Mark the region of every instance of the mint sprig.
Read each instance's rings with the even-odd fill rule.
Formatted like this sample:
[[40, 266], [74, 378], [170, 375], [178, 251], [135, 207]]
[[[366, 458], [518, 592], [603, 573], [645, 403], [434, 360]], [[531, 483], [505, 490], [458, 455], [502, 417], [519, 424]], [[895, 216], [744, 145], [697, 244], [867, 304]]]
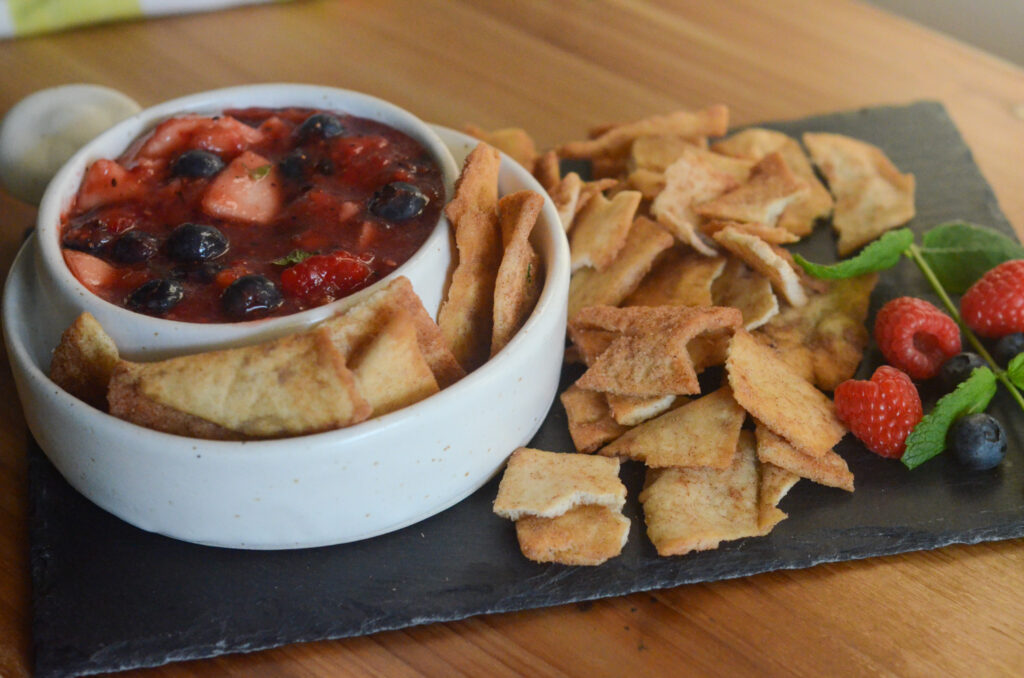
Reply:
[[886, 233], [865, 247], [855, 256], [831, 265], [814, 264], [798, 254], [794, 254], [794, 260], [807, 272], [815, 278], [833, 280], [850, 278], [869, 273], [888, 269], [896, 265], [907, 249], [914, 241], [914, 234], [907, 228], [902, 228]]
[[272, 261], [273, 265], [285, 266], [289, 266], [300, 263], [313, 256], [313, 254], [303, 250], [295, 249], [283, 257], [277, 259]]
[[965, 415], [984, 411], [996, 392], [996, 375], [987, 367], [982, 366], [975, 369], [968, 378], [959, 384], [956, 389], [941, 398], [930, 413], [923, 418], [908, 436], [906, 440], [906, 449], [901, 458], [902, 463], [909, 469], [913, 469], [945, 450], [948, 431], [954, 421]]
[[962, 294], [988, 270], [1007, 260], [1024, 258], [1024, 247], [1005, 235], [989, 228], [960, 221], [944, 223], [930, 229], [922, 235], [921, 255], [932, 269], [943, 287], [951, 294]]
[[1024, 389], [1024, 352], [1015, 356], [1008, 365], [1006, 372], [1007, 376], [1011, 382], [1019, 388]]

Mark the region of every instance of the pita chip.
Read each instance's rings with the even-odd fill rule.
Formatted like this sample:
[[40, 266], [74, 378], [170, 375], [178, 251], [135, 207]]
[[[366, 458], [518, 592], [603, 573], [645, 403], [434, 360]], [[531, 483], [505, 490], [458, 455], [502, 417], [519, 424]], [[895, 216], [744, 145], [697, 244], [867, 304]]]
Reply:
[[808, 479], [816, 483], [843, 489], [849, 492], [854, 492], [854, 477], [844, 459], [834, 451], [830, 451], [821, 457], [814, 457], [802, 453], [759, 422], [756, 428], [757, 454], [761, 462], [773, 465], [800, 477]]
[[674, 395], [642, 397], [624, 396], [613, 394], [607, 394], [606, 398], [608, 407], [615, 422], [623, 426], [635, 426], [663, 413], [672, 407], [677, 401], [679, 397]]
[[578, 452], [583, 453], [591, 453], [626, 431], [627, 427], [616, 422], [612, 416], [604, 394], [594, 391], [588, 391], [573, 385], [560, 395], [560, 399], [566, 411], [570, 435]]
[[694, 210], [695, 205], [712, 199], [736, 187], [737, 183], [733, 177], [718, 170], [695, 152], [686, 151], [680, 158], [665, 170], [665, 187], [655, 198], [650, 207], [651, 214], [671, 231], [678, 240], [707, 256], [715, 256], [718, 252], [696, 231], [700, 217]]
[[712, 305], [712, 285], [725, 268], [725, 258], [720, 256], [708, 257], [692, 251], [674, 249], [665, 253], [648, 275], [644, 278], [635, 291], [623, 300], [623, 304], [629, 306], [659, 306], [664, 305], [703, 306]]
[[799, 241], [798, 237], [791, 232], [779, 226], [769, 226], [756, 222], [725, 221], [719, 220], [710, 220], [700, 224], [699, 228], [701, 232], [708, 236], [712, 236], [719, 231], [729, 227], [741, 232], [753, 235], [768, 243], [774, 245], [789, 244]]
[[701, 216], [711, 219], [757, 222], [772, 226], [791, 202], [808, 191], [806, 183], [793, 173], [780, 154], [776, 152], [766, 156], [752, 168], [749, 179], [738, 187], [715, 198], [696, 205], [693, 210]]
[[525, 557], [536, 562], [551, 562], [574, 566], [597, 566], [620, 554], [628, 538], [630, 521], [619, 511], [601, 505], [583, 505], [574, 508], [559, 516], [552, 518], [525, 516], [516, 521], [516, 532], [521, 551]]
[[79, 315], [63, 334], [54, 352], [50, 366], [50, 378], [59, 386], [77, 398], [101, 410], [107, 409], [107, 392], [110, 379], [119, 360], [119, 352], [111, 337], [106, 333], [94, 316], [86, 312]]
[[770, 280], [747, 267], [740, 259], [730, 258], [721, 275], [714, 282], [710, 291], [714, 305], [737, 308], [741, 312], [745, 329], [752, 330], [763, 325], [779, 313], [779, 303], [773, 292]]
[[563, 178], [556, 181], [551, 187], [547, 189], [554, 204], [564, 230], [567, 232], [571, 230], [577, 210], [577, 206], [584, 183], [576, 172], [570, 172]]
[[593, 195], [580, 210], [574, 220], [570, 236], [570, 244], [572, 268], [573, 272], [587, 265], [600, 271], [610, 265], [625, 244], [642, 197], [640, 193], [635, 191], [622, 191], [610, 200], [606, 198], [599, 192]]
[[732, 227], [726, 227], [714, 234], [714, 240], [742, 260], [753, 269], [768, 279], [776, 291], [789, 303], [794, 306], [803, 306], [807, 301], [807, 296], [799, 276], [788, 258], [767, 243], [756, 236], [744, 233]]
[[467, 124], [464, 128], [465, 132], [485, 142], [506, 154], [532, 173], [538, 154], [534, 140], [526, 131], [520, 128], [504, 128], [491, 131], [487, 131], [475, 125]]
[[758, 525], [762, 534], [767, 534], [777, 524], [787, 517], [787, 514], [779, 509], [778, 505], [782, 499], [795, 484], [800, 480], [800, 476], [791, 472], [768, 463], [759, 464], [760, 478], [758, 497]]
[[511, 339], [530, 315], [540, 295], [543, 282], [542, 262], [530, 243], [529, 237], [544, 203], [543, 197], [538, 193], [531, 191], [521, 191], [503, 197], [499, 202], [500, 223], [504, 244], [504, 252], [496, 275], [491, 344], [491, 356], [497, 354]]
[[539, 156], [534, 164], [533, 175], [545, 190], [550, 193], [552, 189], [561, 179], [561, 173], [559, 161], [557, 154], [554, 150], [549, 150]]

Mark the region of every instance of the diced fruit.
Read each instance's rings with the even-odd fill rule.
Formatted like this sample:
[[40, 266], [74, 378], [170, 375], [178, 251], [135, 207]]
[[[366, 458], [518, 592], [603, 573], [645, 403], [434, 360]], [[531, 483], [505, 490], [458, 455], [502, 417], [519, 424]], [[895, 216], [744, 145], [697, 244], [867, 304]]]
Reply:
[[961, 351], [960, 329], [950, 317], [928, 302], [913, 297], [901, 297], [887, 302], [878, 313], [875, 321], [874, 334], [877, 343], [887, 362], [915, 379], [928, 379], [936, 375], [945, 361]]
[[90, 221], [88, 223], [70, 228], [66, 231], [62, 240], [62, 247], [92, 254], [98, 254], [105, 250], [108, 244], [114, 240], [116, 236], [103, 224], [96, 221]]
[[229, 317], [235, 320], [245, 320], [258, 318], [280, 306], [283, 302], [282, 295], [272, 281], [261, 275], [252, 274], [243, 276], [231, 283], [223, 293], [221, 297], [222, 305], [225, 312]]
[[383, 219], [390, 221], [400, 221], [412, 218], [420, 214], [430, 200], [414, 185], [404, 182], [392, 182], [382, 187], [375, 192], [369, 203], [370, 212]]
[[106, 262], [96, 257], [81, 251], [63, 249], [63, 255], [70, 271], [82, 284], [91, 289], [95, 289], [113, 286], [119, 278], [118, 271]]
[[223, 169], [225, 165], [224, 161], [217, 155], [211, 152], [199, 149], [191, 149], [178, 156], [171, 168], [171, 176], [193, 178], [209, 178], [215, 175]]
[[988, 338], [999, 338], [1012, 333], [1024, 332], [1024, 259], [1003, 262], [986, 273], [961, 298], [960, 307], [964, 322], [978, 335]]
[[297, 137], [302, 141], [307, 141], [313, 139], [328, 139], [339, 136], [344, 133], [344, 128], [337, 117], [326, 113], [316, 113], [307, 118], [296, 130]]
[[174, 280], [162, 279], [155, 279], [142, 284], [131, 293], [126, 302], [128, 308], [135, 311], [152, 315], [162, 315], [166, 313], [181, 301], [184, 295], [184, 288], [180, 283]]
[[248, 151], [238, 157], [213, 180], [202, 200], [203, 210], [209, 215], [226, 220], [255, 224], [267, 224], [277, 215], [283, 204], [279, 173], [274, 165], [267, 159], [255, 153]]
[[916, 386], [906, 374], [892, 367], [884, 365], [875, 370], [870, 381], [848, 380], [838, 385], [834, 393], [834, 399], [837, 415], [864, 444], [870, 450], [883, 457], [898, 458], [902, 456], [906, 446], [906, 438], [923, 416], [923, 408]]
[[964, 416], [955, 422], [948, 435], [948, 443], [959, 463], [972, 470], [986, 470], [996, 467], [1003, 459], [1007, 449], [1007, 438], [1001, 425], [995, 418], [985, 413], [977, 413]]
[[969, 352], [963, 352], [954, 356], [945, 362], [940, 369], [940, 379], [945, 390], [952, 391], [957, 385], [968, 377], [975, 368], [985, 366], [986, 362], [982, 357], [975, 353]]
[[101, 159], [91, 164], [85, 173], [76, 203], [76, 209], [83, 212], [108, 204], [127, 200], [138, 196], [141, 192], [141, 183], [123, 167], [113, 160]]
[[111, 258], [118, 263], [127, 264], [135, 264], [147, 261], [157, 253], [159, 246], [157, 238], [151, 234], [144, 231], [132, 230], [120, 236], [111, 247]]
[[188, 149], [202, 149], [221, 155], [233, 156], [239, 153], [245, 148], [261, 141], [263, 136], [261, 132], [229, 116], [219, 116], [215, 118], [193, 115], [171, 119], [159, 125], [138, 152], [138, 157], [159, 159], [169, 157]]
[[302, 300], [308, 304], [321, 304], [340, 298], [363, 287], [371, 274], [371, 268], [366, 262], [345, 251], [339, 251], [329, 254], [312, 256], [282, 272], [282, 287], [286, 294]]
[[212, 260], [222, 256], [228, 249], [229, 244], [226, 236], [217, 228], [205, 224], [185, 223], [175, 228], [168, 238], [166, 245], [167, 255], [175, 261], [185, 263], [194, 263]]
[[289, 180], [297, 182], [304, 181], [311, 166], [311, 162], [307, 152], [302, 149], [296, 149], [288, 154], [279, 162], [278, 166], [282, 175]]
[[994, 350], [994, 356], [1001, 366], [1007, 366], [1011, 360], [1019, 354], [1024, 353], [1024, 332], [1019, 332], [1003, 336], [997, 343]]

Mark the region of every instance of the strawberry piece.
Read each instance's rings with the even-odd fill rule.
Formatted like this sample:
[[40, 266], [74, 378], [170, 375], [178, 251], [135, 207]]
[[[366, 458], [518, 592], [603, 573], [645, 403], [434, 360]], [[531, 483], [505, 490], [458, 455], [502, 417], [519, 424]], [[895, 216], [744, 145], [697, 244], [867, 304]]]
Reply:
[[1002, 263], [990, 270], [969, 289], [961, 298], [960, 307], [964, 322], [978, 335], [988, 338], [1000, 338], [1007, 335], [1024, 331], [1024, 260], [1010, 260]]
[[300, 299], [311, 305], [326, 303], [342, 297], [365, 286], [368, 281], [372, 271], [366, 262], [343, 250], [339, 250], [330, 254], [312, 256], [282, 272], [281, 279], [282, 290], [289, 295]]
[[76, 200], [76, 211], [83, 212], [107, 204], [124, 201], [139, 196], [142, 192], [142, 186], [135, 176], [116, 162], [108, 159], [99, 159], [92, 163], [86, 171]]
[[263, 139], [263, 133], [229, 116], [220, 116], [215, 118], [193, 115], [187, 115], [169, 120], [159, 125], [137, 153], [140, 158], [167, 159], [185, 150], [197, 148], [228, 156], [236, 155], [246, 148], [258, 143]]
[[267, 159], [249, 150], [234, 159], [213, 181], [202, 199], [202, 208], [207, 214], [226, 220], [254, 224], [266, 224], [273, 220], [281, 209], [283, 204], [280, 179], [277, 168]]
[[833, 394], [837, 415], [864, 444], [870, 451], [887, 458], [900, 458], [905, 450], [907, 437], [923, 416], [923, 408], [916, 386], [906, 374], [890, 366], [884, 365], [875, 370], [870, 381], [848, 380], [839, 384]]
[[945, 361], [961, 351], [960, 331], [955, 321], [932, 304], [920, 299], [909, 297], [901, 297], [887, 302], [875, 317], [874, 335], [877, 343], [887, 362], [916, 379], [929, 379], [936, 375]]
[[91, 290], [97, 290], [113, 286], [119, 278], [118, 270], [101, 259], [81, 251], [64, 249], [62, 253], [69, 270], [81, 283]]

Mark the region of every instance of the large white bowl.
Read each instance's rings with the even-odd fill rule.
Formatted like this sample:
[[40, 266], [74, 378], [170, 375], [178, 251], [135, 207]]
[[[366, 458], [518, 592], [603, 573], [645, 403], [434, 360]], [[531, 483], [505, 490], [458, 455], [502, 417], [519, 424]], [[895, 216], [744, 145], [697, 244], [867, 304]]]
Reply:
[[187, 323], [139, 314], [110, 303], [89, 291], [69, 270], [60, 251], [60, 221], [72, 203], [88, 165], [100, 158], [116, 158], [138, 137], [168, 118], [188, 113], [215, 114], [230, 108], [263, 107], [274, 108], [297, 107], [338, 111], [383, 122], [411, 136], [425, 147], [440, 167], [447, 198], [451, 198], [459, 166], [433, 129], [411, 113], [390, 103], [362, 93], [328, 87], [292, 84], [261, 84], [210, 91], [166, 102], [127, 118], [82, 147], [52, 179], [41, 201], [37, 221], [38, 244], [35, 261], [38, 276], [45, 282], [41, 302], [47, 304], [53, 315], [66, 325], [84, 309], [92, 313], [107, 330], [127, 357], [147, 359], [166, 357], [200, 349], [244, 343], [256, 337], [271, 338], [309, 326], [353, 304], [400, 275], [409, 278], [430, 313], [438, 309], [451, 262], [452, 244], [446, 219], [442, 216], [427, 240], [411, 258], [386, 277], [365, 289], [326, 305], [285, 316], [238, 323]]
[[[46, 283], [33, 274], [39, 237], [32, 238], [21, 251], [8, 278], [3, 300], [4, 337], [28, 424], [39, 445], [70, 484], [95, 503], [138, 527], [192, 542], [229, 547], [264, 549], [308, 547], [349, 542], [389, 532], [434, 515], [477, 490], [500, 469], [512, 450], [530, 440], [545, 417], [557, 390], [563, 348], [569, 274], [568, 246], [554, 206], [547, 198], [533, 237], [547, 272], [540, 300], [524, 327], [495, 358], [451, 387], [415, 405], [343, 430], [283, 440], [252, 442], [203, 441], [151, 431], [102, 413], [67, 394], [46, 377], [52, 350], [63, 328], [47, 305]], [[503, 156], [500, 181], [501, 192], [541, 188], [525, 169]], [[477, 142], [463, 134], [436, 128], [459, 163]]]

